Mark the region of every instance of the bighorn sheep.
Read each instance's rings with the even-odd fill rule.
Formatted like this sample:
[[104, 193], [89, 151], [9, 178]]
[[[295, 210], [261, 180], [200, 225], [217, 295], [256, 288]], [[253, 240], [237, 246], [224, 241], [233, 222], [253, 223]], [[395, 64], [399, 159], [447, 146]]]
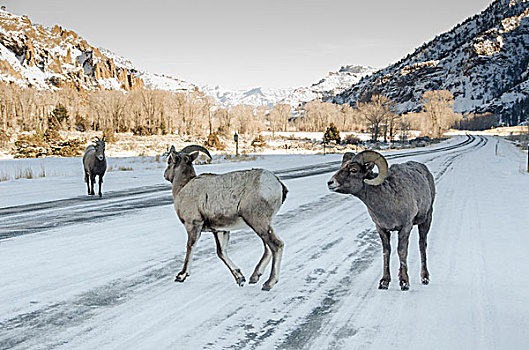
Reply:
[[94, 190], [95, 180], [96, 176], [99, 176], [99, 190], [98, 194], [100, 198], [102, 196], [101, 187], [102, 189], [103, 177], [107, 167], [106, 158], [104, 153], [105, 149], [105, 139], [100, 139], [96, 137], [94, 145], [89, 145], [86, 149], [84, 153], [83, 160], [83, 164], [85, 177], [85, 181], [87, 185], [88, 191], [88, 195], [95, 195]]
[[[351, 194], [359, 198], [366, 205], [382, 241], [384, 260], [384, 271], [383, 276], [379, 283], [379, 289], [388, 289], [391, 280], [390, 273], [390, 231], [398, 231], [398, 253], [400, 261], [399, 278], [401, 290], [409, 290], [409, 279], [407, 271], [407, 256], [409, 236], [413, 226], [418, 224], [419, 236], [419, 244], [421, 259], [421, 278], [424, 285], [428, 284], [430, 277], [427, 267], [426, 258], [427, 235], [429, 231], [432, 219], [433, 205], [435, 194], [435, 183], [432, 175], [425, 165], [414, 161], [392, 165], [389, 169], [386, 159], [379, 153], [368, 150], [355, 155], [349, 152], [344, 155], [340, 169], [328, 182], [328, 188], [332, 191], [345, 194]], [[376, 164], [378, 171], [378, 176], [371, 171]]]
[[240, 287], [246, 280], [238, 267], [229, 259], [226, 250], [230, 234], [229, 230], [248, 226], [259, 235], [264, 245], [264, 253], [250, 278], [249, 284], [257, 283], [272, 256], [272, 268], [270, 276], [263, 286], [262, 290], [269, 290], [277, 283], [283, 248], [283, 243], [275, 233], [271, 225], [272, 220], [286, 198], [287, 189], [275, 175], [265, 169], [256, 169], [230, 172], [225, 174], [204, 174], [197, 176], [192, 164], [200, 151], [212, 158], [206, 148], [196, 145], [186, 146], [178, 153], [172, 145], [168, 157], [168, 164], [164, 174], [165, 179], [171, 183], [175, 210], [180, 220], [184, 225], [188, 235], [186, 256], [182, 270], [177, 275], [175, 281], [182, 282], [189, 276], [191, 259], [196, 244], [202, 232], [212, 232], [215, 238], [218, 257], [226, 264]]

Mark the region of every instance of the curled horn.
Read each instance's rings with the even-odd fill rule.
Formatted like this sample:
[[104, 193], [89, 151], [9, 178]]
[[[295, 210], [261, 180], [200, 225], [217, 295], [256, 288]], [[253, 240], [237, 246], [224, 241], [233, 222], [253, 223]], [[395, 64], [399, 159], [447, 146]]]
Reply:
[[199, 145], [190, 145], [185, 147], [179, 152], [182, 153], [188, 154], [197, 151], [202, 152], [208, 156], [211, 161], [212, 157], [208, 150], [204, 147]]
[[376, 178], [372, 179], [364, 179], [364, 182], [367, 184], [376, 186], [382, 184], [387, 177], [389, 168], [386, 160], [380, 153], [373, 151], [369, 150], [365, 150], [357, 154], [352, 160], [363, 165], [367, 163], [373, 163], [377, 166], [378, 170], [378, 174]]

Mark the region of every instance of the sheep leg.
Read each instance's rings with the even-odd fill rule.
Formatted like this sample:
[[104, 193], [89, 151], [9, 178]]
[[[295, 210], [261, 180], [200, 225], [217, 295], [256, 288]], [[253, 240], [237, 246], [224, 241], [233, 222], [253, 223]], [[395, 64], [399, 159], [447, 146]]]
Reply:
[[99, 175], [99, 189], [98, 193], [99, 197], [102, 197], [102, 187], [103, 179], [103, 175]]
[[242, 287], [246, 281], [244, 276], [241, 271], [230, 259], [227, 254], [226, 248], [229, 241], [229, 237], [230, 231], [215, 231], [214, 235], [216, 243], [218, 257], [224, 262], [231, 272], [235, 279], [237, 284]]
[[383, 276], [379, 282], [378, 289], [388, 289], [390, 281], [391, 281], [390, 266], [391, 245], [390, 242], [390, 231], [377, 227], [378, 232], [382, 242], [384, 267], [383, 268]]
[[96, 180], [95, 179], [96, 176], [92, 174], [90, 176], [90, 191], [89, 195], [95, 195], [94, 188]]
[[251, 275], [249, 283], [253, 284], [257, 283], [260, 277], [263, 273], [266, 267], [270, 261], [272, 256], [271, 251], [264, 239], [263, 238], [264, 251], [263, 255], [261, 259], [257, 265], [252, 275]]
[[85, 176], [84, 178], [87, 185], [87, 187], [88, 195], [92, 194], [91, 193], [90, 187], [89, 176], [88, 172], [85, 171]]
[[191, 261], [195, 246], [199, 239], [201, 235], [202, 225], [186, 225], [186, 228], [188, 235], [186, 254], [183, 267], [181, 271], [177, 275], [175, 279], [176, 282], [183, 282], [190, 274]]
[[270, 249], [272, 254], [272, 266], [271, 273], [269, 278], [263, 285], [262, 290], [269, 291], [278, 281], [280, 266], [284, 244], [274, 232], [271, 226], [268, 226], [265, 232], [261, 231], [257, 233], [263, 238]]
[[408, 226], [403, 228], [398, 232], [398, 252], [400, 263], [399, 276], [399, 280], [400, 286], [403, 291], [409, 290], [409, 279], [407, 271], [407, 256], [408, 250], [409, 236], [412, 228], [412, 224]]
[[421, 258], [421, 282], [425, 285], [429, 284], [430, 278], [429, 272], [427, 268], [427, 258], [426, 254], [427, 242], [427, 235], [429, 231], [431, 224], [431, 220], [432, 218], [430, 213], [428, 220], [418, 226], [419, 234], [419, 246]]

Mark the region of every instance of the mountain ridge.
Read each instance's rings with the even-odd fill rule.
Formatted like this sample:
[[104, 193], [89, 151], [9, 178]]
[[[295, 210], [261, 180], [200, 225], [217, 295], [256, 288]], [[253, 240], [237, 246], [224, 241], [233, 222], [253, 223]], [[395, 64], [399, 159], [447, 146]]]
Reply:
[[449, 90], [454, 96], [455, 101], [454, 108], [456, 112], [466, 114], [491, 112], [497, 114], [506, 124], [518, 124], [529, 111], [528, 75], [529, 51], [529, 0], [496, 0], [480, 13], [469, 18], [448, 31], [437, 36], [397, 62], [361, 80], [350, 88], [326, 100], [334, 103], [355, 105], [359, 102], [368, 101], [373, 94], [382, 94], [396, 101], [398, 112], [402, 113], [418, 111], [422, 106], [421, 97], [424, 92], [430, 90]]
[[0, 10], [0, 81], [41, 89], [58, 89], [69, 86], [78, 90], [88, 90], [107, 89], [128, 91], [146, 86], [175, 91], [186, 91], [196, 89], [195, 85], [175, 78], [149, 73], [135, 68], [131, 61], [114, 53], [110, 50], [93, 46], [79, 35], [73, 31], [65, 29], [58, 25], [48, 27], [38, 24], [33, 24], [27, 16], [21, 16]]

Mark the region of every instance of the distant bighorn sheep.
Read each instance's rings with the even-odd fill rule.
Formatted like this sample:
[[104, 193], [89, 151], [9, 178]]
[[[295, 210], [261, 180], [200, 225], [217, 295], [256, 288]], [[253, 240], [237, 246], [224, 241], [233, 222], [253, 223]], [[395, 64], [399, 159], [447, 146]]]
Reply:
[[98, 194], [100, 198], [102, 195], [101, 187], [102, 189], [103, 177], [107, 167], [106, 158], [104, 153], [105, 149], [105, 139], [100, 139], [96, 137], [94, 145], [89, 145], [86, 149], [84, 153], [83, 160], [83, 164], [85, 177], [85, 181], [87, 185], [88, 191], [88, 195], [95, 195], [94, 190], [95, 180], [96, 176], [99, 176], [99, 190]]
[[175, 281], [182, 282], [189, 276], [191, 259], [196, 244], [202, 232], [212, 232], [215, 238], [218, 256], [228, 267], [240, 287], [246, 280], [238, 267], [229, 259], [226, 250], [230, 234], [229, 230], [248, 226], [258, 234], [264, 245], [264, 253], [250, 278], [250, 284], [257, 283], [272, 256], [272, 268], [270, 276], [263, 286], [262, 290], [269, 290], [277, 283], [283, 248], [283, 243], [274, 232], [271, 223], [273, 218], [280, 208], [286, 197], [287, 189], [273, 173], [263, 169], [256, 169], [230, 172], [225, 174], [204, 174], [197, 176], [192, 164], [200, 151], [211, 157], [207, 149], [199, 145], [186, 146], [178, 153], [172, 145], [168, 155], [168, 164], [164, 174], [165, 179], [171, 183], [175, 210], [180, 220], [184, 225], [188, 234], [187, 249], [183, 268], [177, 275]]
[[[391, 280], [390, 273], [390, 231], [398, 231], [398, 253], [400, 260], [399, 278], [401, 290], [409, 290], [409, 279], [407, 271], [407, 256], [409, 236], [413, 226], [418, 224], [419, 236], [419, 244], [421, 259], [421, 278], [423, 284], [428, 284], [430, 277], [427, 267], [426, 256], [427, 236], [432, 221], [433, 205], [435, 194], [435, 185], [433, 176], [425, 165], [414, 161], [392, 165], [389, 169], [386, 159], [379, 153], [367, 150], [355, 155], [349, 152], [344, 155], [340, 169], [328, 182], [329, 189], [338, 193], [351, 194], [357, 197], [366, 205], [382, 241], [384, 260], [384, 271], [383, 276], [379, 283], [379, 289], [387, 289]], [[378, 176], [371, 171], [376, 164], [378, 171]]]

